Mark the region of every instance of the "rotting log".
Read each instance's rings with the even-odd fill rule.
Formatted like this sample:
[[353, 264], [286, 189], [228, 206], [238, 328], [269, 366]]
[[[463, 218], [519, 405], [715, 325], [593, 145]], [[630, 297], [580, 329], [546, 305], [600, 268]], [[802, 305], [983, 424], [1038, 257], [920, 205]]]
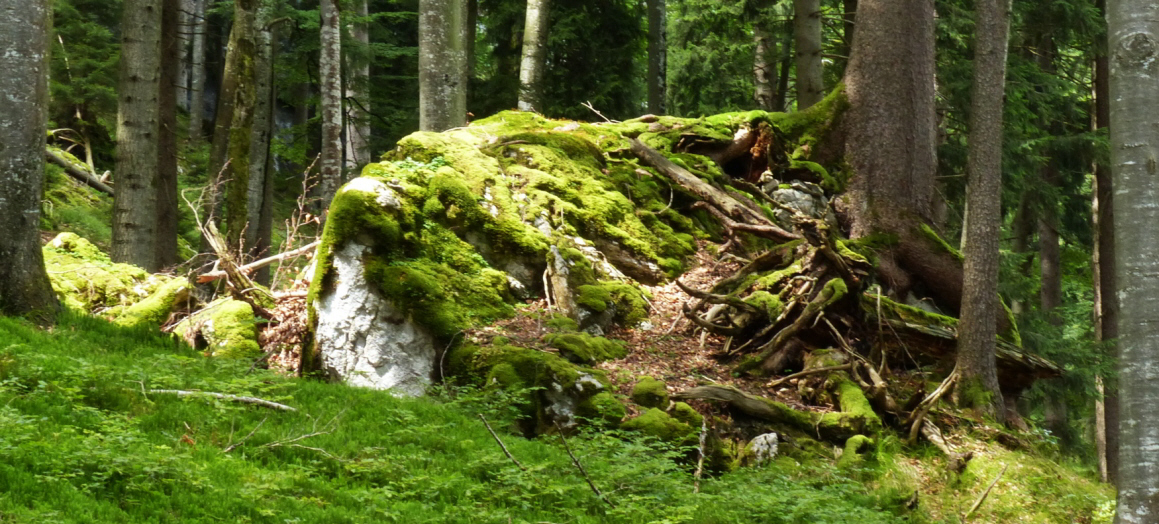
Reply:
[[853, 412], [834, 412], [824, 413], [796, 410], [780, 402], [746, 393], [732, 387], [719, 385], [704, 385], [674, 394], [672, 398], [676, 400], [687, 400], [691, 399], [723, 402], [739, 412], [749, 417], [788, 427], [829, 442], [842, 443], [851, 436], [864, 433], [873, 428], [874, 424], [866, 419], [865, 415]]
[[110, 196], [114, 195], [113, 188], [104, 183], [95, 175], [77, 167], [66, 159], [50, 149], [46, 149], [45, 152], [46, 159], [62, 167], [68, 175], [85, 184]]

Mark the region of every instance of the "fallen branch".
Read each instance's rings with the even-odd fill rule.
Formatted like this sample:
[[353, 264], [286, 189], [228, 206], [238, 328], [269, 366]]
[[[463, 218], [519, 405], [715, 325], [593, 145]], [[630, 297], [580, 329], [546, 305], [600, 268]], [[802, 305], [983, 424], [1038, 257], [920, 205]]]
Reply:
[[570, 457], [573, 463], [577, 468], [585, 479], [593, 492], [611, 507], [616, 507], [607, 496], [602, 493], [596, 486], [578, 459], [572, 452], [563, 434], [563, 430], [559, 425], [557, 421], [555, 425], [565, 450]]
[[1008, 468], [1008, 464], [1006, 464], [989, 486], [981, 495], [966, 514], [962, 518], [963, 522], [967, 520], [981, 505], [984, 501]]
[[46, 159], [62, 167], [68, 175], [88, 185], [93, 188], [112, 196], [114, 195], [114, 190], [109, 186], [105, 184], [93, 174], [78, 168], [66, 159], [50, 149], [46, 149], [45, 152]]
[[791, 380], [815, 374], [830, 372], [832, 371], [847, 370], [852, 368], [852, 364], [843, 364], [841, 365], [831, 366], [809, 369], [780, 378], [769, 382], [766, 387], [773, 388]]
[[682, 291], [691, 296], [714, 304], [724, 304], [753, 313], [759, 312], [755, 306], [751, 305], [736, 297], [727, 295], [715, 294], [694, 289], [682, 283], [678, 278], [673, 281]]
[[508, 458], [522, 471], [526, 471], [526, 469], [509, 451], [501, 440], [499, 436], [495, 433], [483, 414], [480, 413], [479, 416], [486, 428]]
[[264, 407], [286, 411], [296, 412], [298, 410], [290, 406], [254, 397], [242, 396], [212, 392], [179, 390], [159, 389], [152, 389], [147, 392], [153, 394], [172, 394], [181, 397], [190, 397], [203, 396], [243, 403], [256, 405]]
[[242, 445], [256, 433], [262, 426], [266, 421], [268, 417], [262, 420], [245, 437], [236, 443], [231, 444], [224, 449], [222, 453], [229, 453], [233, 450]]
[[[774, 240], [793, 240], [802, 238], [801, 235], [787, 231], [766, 220], [761, 224], [756, 224], [737, 222], [729, 218], [723, 213], [703, 200], [690, 206], [694, 209], [704, 209], [708, 211], [721, 221], [725, 228], [734, 231], [743, 231], [751, 233], [755, 235]], [[742, 206], [741, 209], [748, 209]]]
[[[285, 259], [301, 255], [314, 249], [320, 244], [320, 241], [316, 241], [301, 247], [275, 255], [237, 267], [237, 270], [243, 274], [248, 275], [254, 271]], [[200, 275], [196, 278], [199, 284], [206, 283], [229, 276], [226, 270], [214, 270]]]
[[741, 327], [731, 326], [722, 326], [703, 319], [698, 316], [693, 309], [688, 307], [686, 302], [683, 308], [683, 315], [698, 326], [709, 332], [723, 336], [735, 336], [740, 335], [743, 330]]
[[916, 443], [917, 437], [922, 428], [922, 423], [927, 413], [938, 400], [948, 392], [958, 377], [956, 368], [939, 386], [925, 398], [906, 420], [903, 426], [910, 426], [909, 438], [908, 441], [911, 445]]

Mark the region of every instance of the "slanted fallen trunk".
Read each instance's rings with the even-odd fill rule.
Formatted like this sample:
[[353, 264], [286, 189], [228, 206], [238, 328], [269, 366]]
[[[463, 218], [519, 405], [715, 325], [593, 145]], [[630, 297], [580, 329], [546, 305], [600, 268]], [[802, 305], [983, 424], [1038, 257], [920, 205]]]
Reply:
[[110, 196], [114, 196], [114, 190], [93, 174], [81, 169], [58, 154], [50, 149], [46, 149], [45, 154], [47, 160], [62, 167], [68, 175]]

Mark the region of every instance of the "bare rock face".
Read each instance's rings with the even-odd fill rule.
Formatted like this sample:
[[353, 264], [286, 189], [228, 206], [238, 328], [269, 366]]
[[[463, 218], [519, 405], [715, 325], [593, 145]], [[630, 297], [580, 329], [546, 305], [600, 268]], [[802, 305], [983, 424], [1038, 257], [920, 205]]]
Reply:
[[367, 280], [363, 270], [362, 257], [367, 247], [351, 242], [334, 255], [333, 264], [337, 277], [337, 284], [332, 291], [321, 296], [316, 308], [317, 322], [315, 335], [320, 350], [322, 368], [337, 378], [343, 379], [352, 385], [389, 390], [400, 395], [415, 396], [423, 394], [434, 370], [437, 352], [433, 337], [380, 295]]
[[[434, 337], [407, 314], [382, 296], [381, 292], [367, 279], [364, 268], [364, 256], [368, 254], [369, 247], [352, 240], [337, 248], [330, 262], [334, 285], [323, 288], [315, 305], [316, 322], [315, 337], [321, 361], [321, 368], [333, 376], [353, 385], [388, 390], [398, 395], [415, 396], [423, 394], [430, 381], [436, 364], [437, 352]], [[373, 201], [386, 208], [396, 209], [401, 205], [389, 187], [375, 180], [359, 178], [344, 187], [342, 191], [360, 191], [374, 195]]]

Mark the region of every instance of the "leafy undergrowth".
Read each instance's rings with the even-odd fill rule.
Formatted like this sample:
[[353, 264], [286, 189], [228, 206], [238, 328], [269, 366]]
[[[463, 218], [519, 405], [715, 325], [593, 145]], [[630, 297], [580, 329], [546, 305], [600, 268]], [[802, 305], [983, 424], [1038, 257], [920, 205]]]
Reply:
[[[951, 479], [937, 458], [905, 458], [886, 440], [877, 454], [857, 467], [840, 469], [823, 459], [801, 465], [786, 456], [762, 468], [747, 468], [702, 482], [694, 495], [692, 468], [680, 459], [690, 450], [670, 449], [614, 431], [583, 433], [568, 439], [576, 455], [615, 508], [596, 498], [555, 436], [528, 440], [513, 434], [511, 396], [465, 392], [413, 399], [397, 399], [385, 392], [280, 376], [260, 369], [247, 374], [247, 361], [208, 358], [146, 330], [121, 328], [96, 319], [69, 314], [48, 333], [15, 319], [0, 318], [0, 520], [7, 522], [465, 522], [478, 523], [563, 522], [818, 523], [958, 522], [957, 509], [970, 503], [989, 482], [995, 464], [1012, 462], [1012, 468], [974, 522], [1090, 522], [1091, 509], [1110, 500], [1108, 492], [1044, 460], [997, 450], [986, 460], [976, 459], [964, 476]], [[203, 397], [183, 398], [148, 391], [155, 389], [199, 390], [260, 397], [298, 408], [291, 413]], [[525, 472], [505, 457], [477, 416], [485, 413]], [[1024, 508], [1035, 501], [1051, 503], [1033, 512]]]

